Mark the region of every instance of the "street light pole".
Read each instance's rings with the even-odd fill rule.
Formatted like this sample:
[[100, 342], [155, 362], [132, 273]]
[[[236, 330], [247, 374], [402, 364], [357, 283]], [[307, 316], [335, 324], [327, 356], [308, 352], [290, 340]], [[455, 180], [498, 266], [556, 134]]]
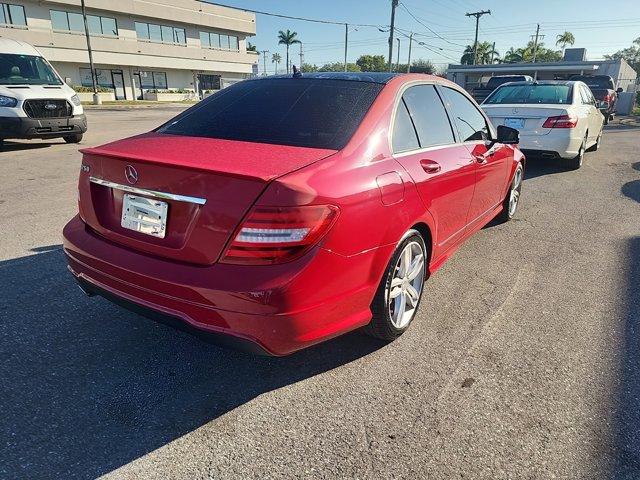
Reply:
[[85, 0], [81, 0], [81, 8], [83, 19], [86, 39], [91, 73], [93, 90], [94, 91], [93, 98], [93, 103], [97, 105], [102, 103], [98, 92], [96, 74], [94, 66], [93, 59], [91, 44], [86, 13], [85, 4]]
[[263, 51], [259, 52], [263, 54], [263, 76], [266, 76], [267, 74], [267, 56], [266, 58], [267, 53], [271, 53], [267, 50], [263, 50]]
[[400, 38], [396, 38], [397, 42], [398, 42], [397, 49], [397, 54], [396, 71], [399, 71], [399, 67], [400, 51]]

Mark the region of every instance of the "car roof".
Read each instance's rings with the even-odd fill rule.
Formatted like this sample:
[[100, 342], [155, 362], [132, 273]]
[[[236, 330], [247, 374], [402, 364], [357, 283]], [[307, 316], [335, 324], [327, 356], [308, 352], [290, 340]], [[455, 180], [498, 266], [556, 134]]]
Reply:
[[303, 78], [312, 79], [320, 79], [339, 80], [354, 81], [374, 83], [385, 84], [394, 78], [403, 75], [402, 73], [380, 72], [302, 72], [300, 77], [295, 77], [291, 74], [281, 75], [276, 75], [257, 77], [251, 80]]
[[34, 47], [31, 44], [24, 42], [4, 37], [0, 37], [0, 53], [10, 54], [25, 55], [41, 56], [40, 52]]

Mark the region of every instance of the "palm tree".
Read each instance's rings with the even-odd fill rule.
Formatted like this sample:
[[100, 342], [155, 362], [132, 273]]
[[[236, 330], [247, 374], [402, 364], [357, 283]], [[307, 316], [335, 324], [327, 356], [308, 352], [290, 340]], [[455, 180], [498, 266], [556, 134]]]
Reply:
[[[494, 62], [499, 57], [499, 53], [493, 48], [493, 44], [489, 42], [479, 42], [477, 46], [477, 64], [487, 64], [491, 63], [493, 58]], [[475, 49], [473, 45], [467, 45], [461, 58], [461, 64], [473, 64], [476, 57]]]
[[571, 45], [573, 46], [575, 42], [575, 38], [573, 34], [569, 31], [565, 31], [564, 33], [557, 35], [556, 40], [556, 46], [561, 46], [563, 54], [564, 56], [564, 51], [567, 45]]
[[522, 49], [516, 49], [512, 46], [505, 54], [503, 61], [506, 63], [515, 63], [522, 62], [523, 60], [523, 53]]
[[289, 47], [294, 44], [299, 44], [302, 42], [297, 38], [297, 32], [291, 32], [288, 28], [285, 32], [281, 30], [278, 33], [278, 44], [286, 45], [286, 68], [288, 74], [289, 72]]
[[272, 56], [272, 63], [276, 64], [275, 65], [275, 72], [273, 73], [277, 74], [278, 64], [281, 63], [281, 55], [278, 53], [274, 53]]
[[257, 52], [257, 46], [252, 44], [251, 42], [247, 42], [247, 45], [246, 50], [248, 51]]

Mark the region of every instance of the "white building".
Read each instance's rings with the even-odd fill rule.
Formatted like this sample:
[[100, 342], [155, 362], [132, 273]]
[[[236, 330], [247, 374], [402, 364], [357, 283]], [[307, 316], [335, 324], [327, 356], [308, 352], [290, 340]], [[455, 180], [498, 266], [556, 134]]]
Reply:
[[[140, 99], [151, 90], [189, 90], [200, 93], [221, 88], [249, 76], [259, 54], [246, 51], [246, 38], [256, 34], [255, 14], [240, 10], [192, 0], [85, 0], [92, 49], [99, 85], [111, 89], [117, 99]], [[79, 0], [0, 0], [0, 36], [28, 42], [36, 47], [71, 85], [92, 86], [83, 20]]]

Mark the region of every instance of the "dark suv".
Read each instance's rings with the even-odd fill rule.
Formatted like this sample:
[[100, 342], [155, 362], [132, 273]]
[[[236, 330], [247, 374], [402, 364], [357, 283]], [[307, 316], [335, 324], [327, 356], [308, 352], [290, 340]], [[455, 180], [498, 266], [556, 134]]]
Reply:
[[599, 108], [605, 119], [605, 125], [614, 117], [618, 93], [623, 92], [622, 88], [616, 89], [614, 81], [611, 76], [601, 75], [596, 75], [592, 76], [584, 75], [572, 75], [568, 80], [581, 81], [586, 83], [591, 90], [594, 96], [599, 103]]

